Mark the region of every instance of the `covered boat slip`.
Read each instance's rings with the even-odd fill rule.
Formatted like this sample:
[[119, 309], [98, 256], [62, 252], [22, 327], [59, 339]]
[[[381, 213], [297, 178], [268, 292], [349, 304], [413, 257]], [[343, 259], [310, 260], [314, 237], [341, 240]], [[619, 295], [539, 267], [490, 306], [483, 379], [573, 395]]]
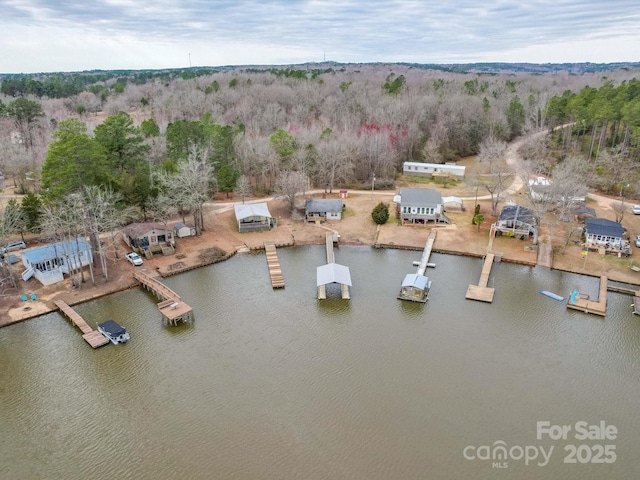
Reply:
[[427, 239], [420, 262], [417, 262], [418, 271], [414, 274], [407, 274], [402, 282], [400, 291], [397, 296], [398, 299], [424, 303], [426, 303], [431, 285], [431, 281], [424, 275], [427, 267], [435, 267], [434, 264], [429, 263], [431, 253], [437, 234], [436, 230], [432, 230]]
[[340, 285], [341, 295], [342, 299], [350, 299], [349, 287], [352, 285], [349, 268], [345, 266], [335, 263], [335, 257], [333, 247], [334, 242], [339, 238], [339, 235], [332, 233], [327, 233], [326, 238], [326, 246], [327, 264], [317, 268], [317, 277], [318, 299], [327, 299], [327, 294], [326, 285], [336, 283]]

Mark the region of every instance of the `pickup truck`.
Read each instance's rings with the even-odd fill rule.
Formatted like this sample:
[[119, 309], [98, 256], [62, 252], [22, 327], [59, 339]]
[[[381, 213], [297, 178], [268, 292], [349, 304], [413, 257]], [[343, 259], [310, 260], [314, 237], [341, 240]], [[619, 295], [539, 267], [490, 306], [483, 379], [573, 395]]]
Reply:
[[143, 260], [142, 259], [137, 253], [133, 252], [129, 253], [127, 253], [126, 256], [127, 260], [133, 264], [135, 266], [139, 266], [143, 264]]

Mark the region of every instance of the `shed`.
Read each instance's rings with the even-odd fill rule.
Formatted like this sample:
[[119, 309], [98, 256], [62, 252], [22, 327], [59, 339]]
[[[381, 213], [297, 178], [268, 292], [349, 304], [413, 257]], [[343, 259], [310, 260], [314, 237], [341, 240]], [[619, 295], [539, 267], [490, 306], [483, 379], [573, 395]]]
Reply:
[[190, 236], [195, 236], [196, 232], [194, 227], [183, 223], [178, 223], [173, 226], [175, 235], [179, 238]]
[[270, 230], [273, 224], [273, 218], [271, 215], [267, 205], [264, 201], [259, 203], [245, 204], [238, 204], [234, 205], [235, 214], [238, 225], [239, 232]]
[[342, 199], [307, 199], [305, 203], [305, 220], [308, 222], [323, 222], [327, 220], [340, 220], [343, 208], [343, 204]]

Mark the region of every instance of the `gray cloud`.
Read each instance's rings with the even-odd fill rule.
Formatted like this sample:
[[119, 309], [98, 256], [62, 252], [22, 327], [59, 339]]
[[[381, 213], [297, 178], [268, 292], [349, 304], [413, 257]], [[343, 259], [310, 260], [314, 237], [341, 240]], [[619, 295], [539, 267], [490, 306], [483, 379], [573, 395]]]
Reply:
[[[38, 37], [46, 38], [45, 30], [57, 28], [83, 36], [97, 36], [115, 41], [122, 37], [151, 45], [219, 45], [222, 53], [233, 59], [233, 48], [254, 46], [257, 54], [252, 63], [273, 63], [293, 50], [315, 54], [318, 61], [320, 52], [326, 50], [328, 59], [343, 61], [401, 61], [444, 62], [448, 59], [464, 58], [468, 61], [492, 61], [487, 55], [499, 56], [500, 52], [589, 40], [610, 40], [624, 35], [636, 40], [628, 52], [612, 52], [612, 60], [638, 60], [640, 3], [622, 0], [600, 2], [589, 0], [546, 0], [481, 2], [469, 0], [378, 0], [374, 1], [348, 0], [265, 0], [239, 1], [165, 0], [142, 2], [127, 0], [96, 0], [84, 3], [64, 1], [22, 0], [0, 0], [0, 26], [11, 26], [11, 31], [37, 32]], [[568, 62], [572, 53], [581, 62], [590, 52], [565, 52]], [[271, 52], [274, 59], [265, 58], [261, 47]], [[242, 51], [241, 58], [251, 58], [251, 51]], [[8, 39], [0, 33], [0, 48]], [[623, 54], [637, 58], [622, 58]], [[303, 59], [291, 58], [292, 63]]]

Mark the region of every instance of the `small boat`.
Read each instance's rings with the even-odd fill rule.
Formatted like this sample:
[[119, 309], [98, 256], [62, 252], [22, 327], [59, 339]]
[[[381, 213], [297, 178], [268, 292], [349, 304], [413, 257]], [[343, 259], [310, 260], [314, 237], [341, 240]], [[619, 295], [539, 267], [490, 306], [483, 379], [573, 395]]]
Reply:
[[565, 298], [552, 292], [545, 290], [544, 290], [540, 292], [540, 293], [548, 297], [558, 301], [563, 301], [566, 299]]
[[126, 329], [113, 320], [108, 320], [99, 324], [98, 325], [98, 331], [106, 337], [114, 344], [122, 343], [126, 343], [130, 338], [130, 336]]

